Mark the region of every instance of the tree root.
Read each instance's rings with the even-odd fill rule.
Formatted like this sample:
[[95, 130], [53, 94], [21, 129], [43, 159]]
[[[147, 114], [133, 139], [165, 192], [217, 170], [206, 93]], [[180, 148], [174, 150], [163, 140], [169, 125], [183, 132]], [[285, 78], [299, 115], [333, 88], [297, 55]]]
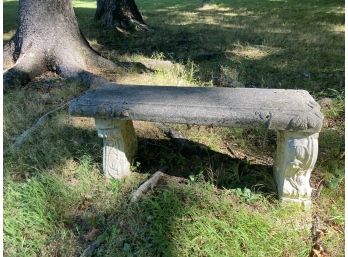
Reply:
[[129, 19], [126, 25], [123, 21], [119, 25], [115, 25], [115, 28], [120, 32], [124, 34], [130, 34], [130, 33], [135, 31], [142, 32], [150, 32], [154, 31], [154, 29], [148, 25], [144, 23], [142, 23], [134, 19]]
[[44, 56], [42, 53], [40, 54], [33, 51], [28, 51], [27, 53], [20, 56], [17, 60], [15, 64], [9, 69], [4, 71], [3, 76], [3, 86], [5, 90], [14, 87], [18, 85], [22, 86], [29, 82], [33, 78], [40, 75], [48, 70], [45, 64], [44, 60]]
[[162, 130], [165, 135], [171, 139], [174, 144], [178, 147], [179, 151], [182, 151], [185, 147], [187, 148], [191, 148], [187, 142], [187, 141], [183, 135], [181, 133], [170, 128], [163, 123], [155, 123], [155, 126]]
[[131, 19], [130, 22], [135, 29], [137, 31], [146, 32], [150, 32], [154, 31], [154, 29], [148, 25], [144, 23], [138, 21], [134, 19]]
[[[109, 82], [102, 77], [97, 75], [89, 70], [97, 70], [104, 69], [104, 71], [113, 70], [118, 67], [116, 64], [98, 55], [95, 55], [89, 58], [87, 67], [82, 67], [77, 63], [71, 61], [68, 63], [64, 62], [59, 64], [52, 64], [48, 67], [42, 64], [47, 63], [47, 60], [43, 60], [39, 63], [37, 62], [33, 63], [27, 62], [27, 59], [25, 58], [20, 62], [18, 62], [11, 68], [7, 70], [3, 73], [3, 87], [5, 92], [9, 89], [19, 86], [22, 86], [28, 83], [35, 77], [40, 75], [45, 72], [50, 70], [67, 79], [75, 79], [82, 82], [84, 84], [89, 88], [95, 88]], [[94, 63], [94, 67], [90, 66]]]
[[10, 68], [4, 71], [4, 89], [5, 91], [16, 86], [22, 86], [26, 84], [36, 77], [47, 71], [52, 71], [65, 78], [70, 79], [72, 78], [80, 80], [89, 87], [89, 83], [93, 83], [92, 87], [100, 85], [108, 81], [95, 74], [114, 70], [120, 66], [103, 57], [89, 46], [87, 41], [76, 41], [71, 43], [71, 48], [67, 49], [63, 47], [58, 47], [54, 49], [45, 49], [38, 51], [36, 47], [31, 46], [27, 51], [21, 54], [17, 60], [14, 58], [14, 49], [13, 44], [8, 43], [6, 55], [6, 62], [15, 61], [17, 62]]
[[111, 83], [110, 82], [102, 77], [99, 76], [94, 74], [87, 71], [82, 71], [77, 74], [77, 79], [80, 81], [89, 88], [94, 89], [100, 87], [107, 86]]

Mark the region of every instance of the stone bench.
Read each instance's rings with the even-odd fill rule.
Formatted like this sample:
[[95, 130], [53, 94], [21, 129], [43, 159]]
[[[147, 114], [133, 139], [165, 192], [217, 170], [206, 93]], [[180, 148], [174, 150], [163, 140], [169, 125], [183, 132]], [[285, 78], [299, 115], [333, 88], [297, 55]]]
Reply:
[[88, 91], [83, 95], [71, 102], [69, 109], [70, 115], [84, 117], [94, 117], [99, 137], [104, 138], [103, 157], [103, 169], [106, 176], [120, 179], [130, 174], [130, 167], [137, 150], [137, 142], [132, 120], [159, 122], [250, 128], [261, 127], [277, 131], [277, 148], [274, 166], [274, 174], [280, 199], [284, 201], [304, 203], [305, 207], [311, 205], [311, 188], [309, 182], [310, 176], [316, 162], [318, 151], [318, 136], [322, 125], [323, 117], [320, 111], [320, 107], [306, 90], [265, 89], [245, 88], [212, 88], [190, 87], [154, 86], [122, 86], [112, 85]]

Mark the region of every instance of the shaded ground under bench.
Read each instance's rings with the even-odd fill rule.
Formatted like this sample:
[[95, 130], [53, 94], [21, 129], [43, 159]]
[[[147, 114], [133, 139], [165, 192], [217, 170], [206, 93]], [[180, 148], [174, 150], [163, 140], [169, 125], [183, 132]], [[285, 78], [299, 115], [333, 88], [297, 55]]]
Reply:
[[307, 206], [311, 206], [311, 188], [309, 184], [310, 175], [316, 162], [318, 151], [318, 136], [322, 125], [323, 117], [320, 111], [320, 107], [307, 91], [301, 90], [238, 88], [190, 87], [160, 86], [136, 86], [118, 85], [110, 83], [104, 87], [88, 91], [70, 104], [69, 111], [71, 115], [75, 116], [95, 118], [98, 135], [104, 139], [103, 158], [103, 169], [106, 176], [120, 179], [130, 174], [130, 166], [137, 150], [137, 141], [133, 126], [132, 120], [203, 125], [249, 128], [261, 127], [277, 131], [277, 148], [274, 166], [274, 174], [280, 199], [284, 201], [301, 203]]

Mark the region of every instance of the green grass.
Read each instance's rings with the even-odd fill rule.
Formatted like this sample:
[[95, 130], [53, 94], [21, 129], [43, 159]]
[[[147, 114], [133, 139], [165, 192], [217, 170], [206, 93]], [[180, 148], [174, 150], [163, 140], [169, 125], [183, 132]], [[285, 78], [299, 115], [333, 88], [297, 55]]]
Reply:
[[[286, 237], [296, 238], [305, 234], [301, 229], [297, 231], [293, 229], [293, 225], [283, 224], [280, 220], [282, 209], [272, 207], [268, 217], [259, 212], [255, 212], [247, 204], [240, 202], [237, 207], [234, 203], [239, 201], [231, 191], [225, 191], [216, 196], [215, 187], [208, 183], [194, 183], [189, 185], [179, 186], [170, 185], [151, 196], [144, 199], [138, 204], [121, 213], [116, 224], [122, 223], [123, 225], [118, 227], [116, 235], [108, 240], [104, 246], [100, 248], [97, 256], [134, 256], [134, 254], [141, 256], [229, 256], [234, 252], [234, 256], [285, 256], [296, 251], [301, 256], [307, 256], [306, 242], [309, 238], [307, 234], [306, 240], [297, 240], [291, 243]], [[288, 209], [287, 213], [292, 212], [293, 217], [300, 214], [298, 210]], [[302, 248], [302, 252], [297, 251]]]
[[127, 55], [140, 54], [150, 58], [156, 52], [162, 53], [167, 59], [185, 63], [189, 60], [195, 62], [199, 69], [196, 75], [203, 82], [211, 82], [218, 86], [235, 85], [250, 87], [297, 88], [305, 88], [314, 93], [327, 88], [343, 90], [344, 9], [340, 1], [262, 1], [258, 3], [244, 0], [231, 3], [227, 1], [214, 1], [203, 8], [199, 2], [163, 1], [154, 4], [147, 1], [138, 1], [139, 8], [142, 10], [147, 22], [155, 28], [155, 32], [142, 34], [120, 35], [112, 31], [106, 31], [101, 33], [98, 27], [90, 27], [93, 17], [93, 9], [76, 8], [78, 14], [88, 26], [80, 25], [87, 37], [113, 48], [119, 54]]
[[46, 87], [39, 83], [35, 82], [28, 85], [32, 90], [25, 90], [19, 89], [13, 90], [6, 94], [4, 106], [4, 113], [11, 113], [11, 118], [5, 119], [4, 122], [4, 147], [6, 149], [16, 136], [32, 125], [36, 120], [40, 116], [46, 112], [54, 109], [63, 104], [73, 97], [79, 95], [82, 91], [82, 86], [74, 82], [70, 83], [62, 82], [64, 81], [58, 79], [50, 82], [50, 85], [46, 84]]
[[[281, 1], [213, 1], [203, 6], [200, 1], [138, 0], [137, 3], [147, 23], [154, 28], [154, 32], [125, 34], [99, 27], [93, 20], [96, 2], [89, 0], [74, 1], [75, 11], [82, 31], [93, 46], [107, 58], [124, 63], [126, 68], [122, 67], [106, 77], [119, 83], [134, 84], [286, 88], [308, 89], [316, 99], [328, 97], [333, 101], [322, 109], [325, 116], [325, 123], [319, 139], [319, 156], [311, 181], [314, 189], [312, 213], [280, 205], [277, 199], [272, 174], [271, 162], [276, 140], [275, 133], [260, 129], [215, 128], [178, 125], [171, 125], [188, 139], [186, 148], [169, 140], [150, 123], [135, 123], [136, 131], [139, 138], [139, 151], [132, 176], [124, 181], [105, 180], [102, 174], [102, 141], [97, 137], [93, 120], [70, 117], [64, 109], [54, 115], [23, 145], [6, 153], [4, 161], [4, 243], [6, 256], [79, 256], [89, 243], [85, 236], [95, 229], [105, 241], [95, 252], [94, 256], [218, 256], [288, 256], [308, 256], [311, 248], [311, 215], [320, 216], [320, 228], [327, 232], [321, 240], [331, 256], [344, 256], [344, 103], [344, 3], [337, 0]], [[11, 90], [4, 95], [4, 144], [5, 150], [20, 133], [29, 127], [42, 115], [81, 93], [84, 89], [78, 84], [53, 77], [49, 79], [41, 78], [25, 87]], [[166, 174], [187, 177], [187, 183], [180, 183], [174, 179], [166, 181], [143, 197], [137, 204], [129, 204], [130, 193], [152, 173], [163, 168]], [[15, 32], [18, 1], [4, 1], [4, 40], [8, 41]], [[323, 187], [319, 198], [316, 193], [320, 183]]]

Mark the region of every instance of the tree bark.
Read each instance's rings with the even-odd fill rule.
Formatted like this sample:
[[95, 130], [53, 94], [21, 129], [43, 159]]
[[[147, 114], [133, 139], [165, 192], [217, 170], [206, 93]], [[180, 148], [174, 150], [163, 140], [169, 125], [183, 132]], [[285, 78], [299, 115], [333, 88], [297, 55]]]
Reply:
[[15, 35], [5, 47], [4, 56], [4, 65], [12, 62], [14, 65], [4, 73], [4, 87], [5, 89], [16, 84], [24, 84], [46, 71], [50, 70], [55, 72], [64, 77], [80, 77], [85, 80], [89, 80], [93, 77], [92, 73], [97, 72], [98, 69], [112, 69], [116, 67], [114, 63], [103, 58], [91, 48], [87, 41], [80, 32], [72, 5], [71, 0], [19, 0], [19, 25]]
[[104, 26], [110, 28], [116, 28], [122, 31], [147, 31], [151, 29], [145, 23], [134, 1], [135, 0], [97, 0], [97, 9], [95, 15], [95, 19], [99, 22]]

